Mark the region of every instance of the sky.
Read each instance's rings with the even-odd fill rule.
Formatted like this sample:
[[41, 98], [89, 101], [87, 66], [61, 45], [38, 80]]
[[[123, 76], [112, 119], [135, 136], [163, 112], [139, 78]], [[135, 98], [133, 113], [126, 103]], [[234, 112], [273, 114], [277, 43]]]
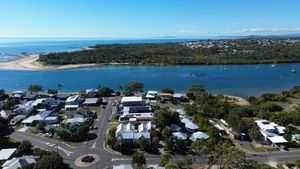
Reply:
[[300, 33], [300, 0], [0, 0], [0, 37], [5, 38], [24, 38], [31, 37], [36, 38], [40, 37], [57, 38], [144, 38], [169, 37], [183, 37], [188, 38], [237, 35], [276, 34], [291, 34]]

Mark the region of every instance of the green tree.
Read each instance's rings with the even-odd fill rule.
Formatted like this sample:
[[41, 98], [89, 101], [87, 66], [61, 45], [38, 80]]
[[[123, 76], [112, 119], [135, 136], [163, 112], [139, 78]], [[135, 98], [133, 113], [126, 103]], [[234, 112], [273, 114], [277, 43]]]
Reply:
[[139, 151], [138, 151], [134, 153], [132, 157], [132, 165], [135, 167], [133, 168], [142, 169], [145, 164], [146, 166], [146, 160], [143, 152]]
[[295, 166], [298, 168], [300, 168], [300, 160], [296, 160], [295, 162]]
[[167, 93], [174, 94], [175, 93], [174, 90], [173, 90], [169, 88], [164, 88], [166, 89], [162, 89], [161, 92], [162, 93]]
[[55, 89], [48, 89], [48, 92], [46, 93], [51, 94], [57, 94], [59, 92]]
[[27, 90], [32, 93], [36, 93], [39, 94], [37, 93], [43, 91], [43, 86], [39, 85], [31, 85], [29, 86], [28, 86]]
[[126, 92], [131, 92], [135, 93], [141, 91], [143, 91], [144, 85], [144, 83], [138, 82], [129, 82], [131, 83], [127, 83], [125, 86]]
[[115, 137], [116, 133], [116, 127], [113, 127], [109, 129], [109, 136], [111, 137]]
[[63, 140], [70, 141], [72, 141], [73, 138], [72, 137], [71, 131], [70, 133], [67, 129], [61, 128], [60, 128], [56, 130], [56, 134]]
[[159, 109], [154, 112], [155, 121], [157, 125], [160, 130], [160, 131], [168, 125], [173, 124], [180, 124], [180, 121], [178, 112], [172, 111], [165, 109]]
[[113, 94], [111, 93], [114, 93], [114, 90], [110, 88], [106, 87], [103, 87], [99, 89], [99, 93], [101, 97], [109, 97]]
[[188, 89], [188, 92], [196, 94], [194, 93], [204, 93], [205, 91], [205, 89], [199, 84], [191, 84]]
[[137, 143], [139, 146], [141, 151], [146, 151], [148, 149], [149, 145], [149, 144], [145, 138], [145, 137], [142, 136], [138, 138]]
[[161, 158], [160, 161], [160, 166], [166, 167], [165, 166], [170, 163], [171, 158], [172, 158], [170, 153], [169, 152], [165, 152]]
[[16, 156], [20, 156], [19, 157], [24, 155], [26, 154], [30, 154], [32, 152], [31, 147], [32, 149], [32, 144], [28, 141], [22, 141], [20, 145], [17, 147]]
[[41, 159], [41, 160], [37, 162], [34, 168], [35, 169], [62, 169], [66, 168], [66, 166], [63, 161], [62, 157], [60, 157], [57, 153], [53, 153], [49, 155], [44, 155]]

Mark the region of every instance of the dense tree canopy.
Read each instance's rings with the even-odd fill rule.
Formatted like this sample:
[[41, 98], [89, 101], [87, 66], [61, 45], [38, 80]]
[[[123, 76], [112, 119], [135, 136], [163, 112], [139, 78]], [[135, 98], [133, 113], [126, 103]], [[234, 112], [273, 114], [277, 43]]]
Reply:
[[[86, 63], [119, 63], [142, 64], [233, 64], [262, 63], [285, 62], [289, 62], [300, 61], [300, 44], [288, 45], [280, 44], [272, 46], [264, 46], [254, 43], [249, 42], [248, 39], [239, 39], [237, 40], [233, 40], [237, 45], [233, 46], [229, 46], [229, 50], [226, 51], [219, 47], [205, 48], [190, 48], [180, 44], [181, 43], [156, 43], [134, 44], [109, 44], [93, 46], [94, 50], [88, 50], [69, 52], [47, 54], [40, 56], [39, 61], [49, 64], [63, 65], [67, 64]], [[245, 53], [242, 51], [252, 51]], [[231, 52], [236, 51], [238, 52]]]

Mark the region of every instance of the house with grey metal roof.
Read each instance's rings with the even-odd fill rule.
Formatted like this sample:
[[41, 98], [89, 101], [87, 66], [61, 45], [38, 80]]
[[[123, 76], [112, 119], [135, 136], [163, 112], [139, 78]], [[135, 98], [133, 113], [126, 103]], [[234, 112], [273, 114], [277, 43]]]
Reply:
[[40, 158], [41, 157], [35, 156], [24, 156], [20, 157], [16, 157], [12, 159], [5, 162], [2, 166], [3, 169], [15, 169], [22, 168], [22, 167], [27, 165], [36, 163]]

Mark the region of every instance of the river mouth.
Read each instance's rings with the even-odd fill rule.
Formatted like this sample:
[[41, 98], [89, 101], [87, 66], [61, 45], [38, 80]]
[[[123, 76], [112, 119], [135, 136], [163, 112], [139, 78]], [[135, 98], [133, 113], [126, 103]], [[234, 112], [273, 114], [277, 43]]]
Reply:
[[[49, 89], [56, 89], [62, 92], [76, 92], [90, 88], [96, 88], [99, 86], [107, 86], [117, 90], [120, 85], [124, 85], [129, 82], [136, 81], [143, 82], [145, 86], [144, 90], [155, 90], [159, 91], [165, 88], [170, 88], [178, 92], [186, 92], [190, 84], [202, 84], [209, 92], [218, 93], [245, 97], [253, 95], [259, 95], [268, 92], [278, 92], [282, 90], [287, 90], [297, 85], [300, 85], [300, 63], [281, 63], [272, 68], [271, 64], [263, 64], [259, 65], [259, 69], [256, 69], [257, 65], [226, 65], [224, 70], [224, 65], [210, 65], [176, 66], [158, 66], [104, 65], [97, 67], [90, 67], [56, 70], [29, 71], [17, 70], [0, 70], [1, 88], [10, 91], [25, 89], [31, 84], [39, 84], [43, 86], [46, 92]], [[291, 73], [291, 67], [298, 71]], [[57, 87], [60, 83], [65, 84], [61, 87]]]

